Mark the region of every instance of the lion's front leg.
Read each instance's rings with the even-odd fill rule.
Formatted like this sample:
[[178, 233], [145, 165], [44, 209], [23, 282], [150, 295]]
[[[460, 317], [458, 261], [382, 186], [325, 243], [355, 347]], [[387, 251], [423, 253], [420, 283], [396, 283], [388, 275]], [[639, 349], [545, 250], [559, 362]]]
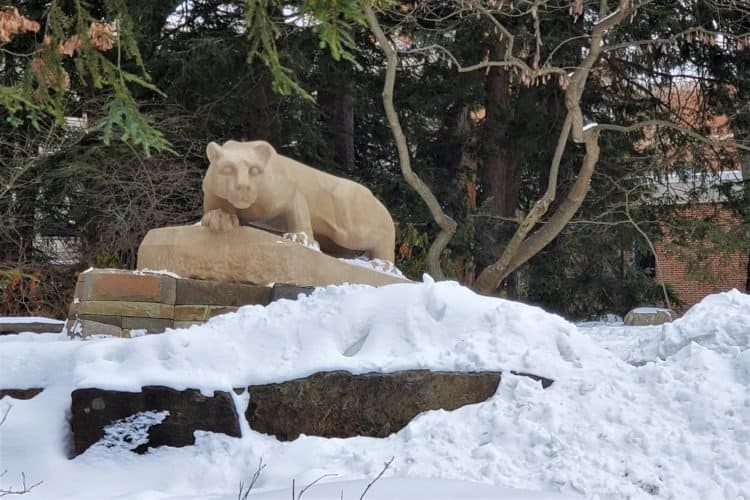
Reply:
[[213, 231], [220, 232], [229, 231], [239, 227], [239, 220], [237, 215], [232, 213], [227, 212], [220, 208], [210, 210], [205, 213], [201, 220], [201, 225], [208, 228]]
[[285, 215], [286, 231], [283, 237], [292, 241], [299, 243], [316, 250], [320, 249], [319, 245], [314, 236], [308, 207], [305, 198], [298, 192], [294, 198], [289, 210]]

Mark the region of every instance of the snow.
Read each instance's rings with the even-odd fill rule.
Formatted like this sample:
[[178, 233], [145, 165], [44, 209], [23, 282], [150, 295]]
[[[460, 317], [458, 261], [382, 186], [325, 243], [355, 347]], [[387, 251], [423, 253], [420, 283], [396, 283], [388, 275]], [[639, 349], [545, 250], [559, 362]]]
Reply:
[[659, 348], [659, 354], [663, 357], [671, 356], [693, 342], [719, 353], [735, 354], [750, 348], [750, 296], [733, 290], [726, 293], [709, 296], [688, 311], [684, 317], [664, 326], [661, 333]]
[[125, 418], [117, 420], [104, 429], [104, 435], [93, 447], [106, 449], [117, 448], [127, 450], [134, 450], [140, 445], [148, 443], [148, 432], [151, 427], [160, 423], [169, 415], [169, 411], [153, 412], [140, 412]]
[[593, 122], [586, 124], [582, 129], [584, 132], [594, 128], [598, 126], [598, 123], [594, 122]]
[[134, 271], [135, 274], [142, 275], [149, 275], [153, 274], [160, 275], [164, 275], [179, 279], [181, 276], [176, 273], [169, 271], [165, 269], [159, 270], [154, 270], [146, 268], [145, 268]]
[[[426, 280], [383, 287], [347, 286], [322, 288], [296, 301], [281, 300], [266, 307], [248, 306], [199, 326], [130, 339], [69, 340], [65, 334], [12, 335], [0, 337], [0, 388], [47, 387], [41, 394], [28, 401], [0, 399], [0, 416], [12, 405], [0, 433], [0, 481], [0, 489], [18, 485], [23, 471], [29, 483], [44, 480], [28, 497], [70, 499], [198, 499], [225, 500], [237, 498], [239, 480], [249, 481], [261, 458], [266, 466], [248, 499], [289, 498], [293, 479], [298, 489], [327, 474], [334, 474], [311, 487], [302, 498], [357, 498], [392, 456], [395, 460], [366, 495], [367, 500], [406, 498], [455, 499], [459, 498], [750, 499], [750, 296], [735, 291], [710, 296], [673, 323], [652, 327], [627, 327], [617, 324], [591, 324], [580, 328], [536, 307], [478, 295], [454, 283]], [[142, 430], [164, 416], [143, 413], [110, 429], [107, 439], [71, 461], [66, 457], [69, 437], [66, 417], [73, 388], [96, 387], [127, 390], [151, 383], [210, 391], [292, 379], [318, 371], [344, 369], [357, 373], [391, 371], [414, 368], [445, 370], [501, 370], [505, 372], [496, 394], [485, 402], [450, 411], [425, 411], [399, 432], [383, 439], [360, 437], [336, 440], [305, 435], [289, 443], [252, 431], [241, 418], [242, 438], [196, 431], [196, 445], [183, 448], [160, 447], [138, 456], [117, 443], [124, 425]], [[537, 374], [556, 380], [548, 390], [529, 378], [511, 375], [510, 370]], [[246, 394], [233, 397], [241, 414], [248, 402]]]
[[657, 314], [661, 312], [664, 312], [670, 314], [672, 313], [669, 309], [654, 307], [636, 307], [631, 312], [639, 314]]
[[376, 271], [405, 279], [407, 278], [401, 272], [393, 263], [386, 260], [376, 259], [371, 259], [364, 257], [358, 257], [353, 259], [339, 258], [340, 261], [350, 264], [375, 270]]
[[617, 8], [614, 10], [608, 15], [602, 18], [597, 20], [594, 24], [594, 26], [600, 25], [601, 24], [607, 21], [612, 18], [620, 12], [619, 8]]
[[0, 324], [20, 324], [35, 323], [57, 325], [64, 323], [64, 321], [54, 319], [45, 317], [38, 316], [18, 317], [14, 317], [0, 316]]
[[[561, 500], [565, 498], [580, 498], [580, 497], [507, 488], [453, 480], [398, 479], [386, 478], [375, 483], [368, 492], [365, 499], [372, 500], [451, 500], [469, 497], [474, 500]], [[334, 482], [316, 485], [303, 495], [305, 500], [330, 500], [339, 498], [343, 495], [344, 499], [359, 499], [369, 481], [361, 480], [357, 481]], [[289, 500], [292, 488], [278, 490], [266, 491], [259, 494], [250, 493], [249, 500]]]

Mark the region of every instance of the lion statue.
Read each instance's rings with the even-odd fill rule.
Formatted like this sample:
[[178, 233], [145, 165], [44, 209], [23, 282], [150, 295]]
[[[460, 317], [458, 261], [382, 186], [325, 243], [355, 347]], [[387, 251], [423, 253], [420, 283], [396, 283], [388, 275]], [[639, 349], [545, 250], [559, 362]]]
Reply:
[[394, 262], [395, 238], [394, 223], [386, 207], [365, 187], [355, 182], [317, 170], [278, 153], [267, 141], [239, 142], [230, 140], [221, 145], [214, 142], [208, 144], [206, 151], [210, 164], [203, 180], [204, 212], [201, 224], [215, 231], [229, 231], [244, 223], [281, 233], [289, 239], [318, 248], [331, 255], [349, 255], [364, 253], [371, 258]]

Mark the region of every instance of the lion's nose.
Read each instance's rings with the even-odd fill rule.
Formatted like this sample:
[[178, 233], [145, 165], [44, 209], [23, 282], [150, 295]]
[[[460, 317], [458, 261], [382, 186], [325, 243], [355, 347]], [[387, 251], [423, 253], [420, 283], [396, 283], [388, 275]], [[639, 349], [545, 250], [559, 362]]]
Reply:
[[250, 187], [250, 177], [247, 171], [241, 168], [238, 168], [236, 176], [236, 185], [238, 189], [243, 188], [241, 189], [246, 189]]

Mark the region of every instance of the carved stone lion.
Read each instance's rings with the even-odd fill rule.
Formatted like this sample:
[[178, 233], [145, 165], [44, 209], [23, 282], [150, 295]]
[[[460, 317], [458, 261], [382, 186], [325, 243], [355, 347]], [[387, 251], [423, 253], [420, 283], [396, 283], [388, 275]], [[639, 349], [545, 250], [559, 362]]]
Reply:
[[215, 231], [228, 231], [244, 223], [279, 232], [296, 241], [319, 246], [327, 253], [341, 254], [340, 249], [366, 253], [372, 258], [394, 261], [395, 230], [392, 218], [385, 206], [376, 199], [369, 189], [355, 182], [325, 173], [277, 153], [271, 145], [264, 141], [241, 142], [228, 141], [221, 145], [211, 141], [206, 150], [210, 164], [203, 181], [204, 213], [201, 224]]

